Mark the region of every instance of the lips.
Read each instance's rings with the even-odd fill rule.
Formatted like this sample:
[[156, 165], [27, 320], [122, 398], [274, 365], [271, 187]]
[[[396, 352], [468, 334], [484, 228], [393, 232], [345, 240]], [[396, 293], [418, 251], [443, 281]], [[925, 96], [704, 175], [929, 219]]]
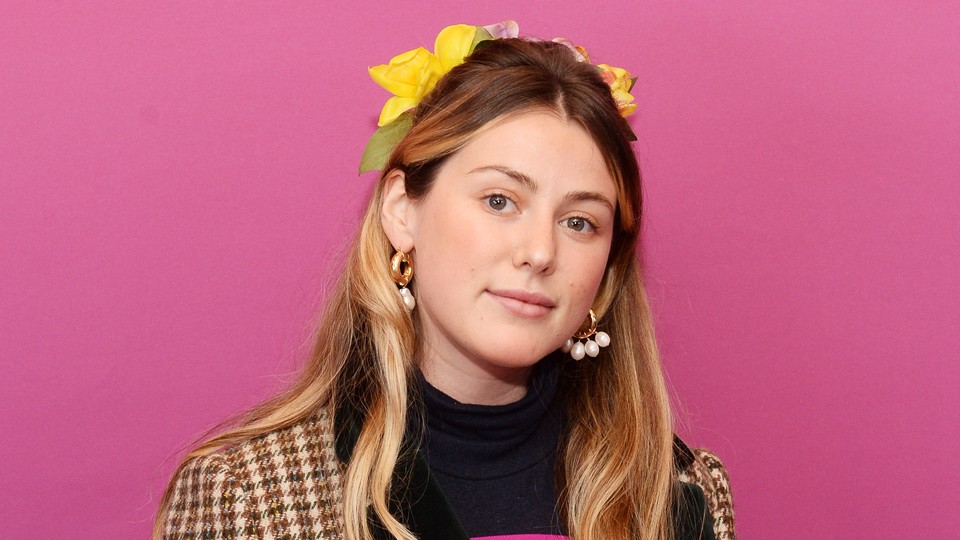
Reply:
[[556, 306], [555, 302], [548, 297], [541, 294], [523, 290], [487, 290], [493, 299], [509, 312], [517, 316], [527, 318], [539, 318], [547, 315]]

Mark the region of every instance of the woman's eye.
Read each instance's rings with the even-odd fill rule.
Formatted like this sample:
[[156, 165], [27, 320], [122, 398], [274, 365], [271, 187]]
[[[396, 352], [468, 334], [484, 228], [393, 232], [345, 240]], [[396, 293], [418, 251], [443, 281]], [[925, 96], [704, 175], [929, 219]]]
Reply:
[[506, 196], [499, 194], [495, 194], [486, 197], [486, 201], [489, 207], [497, 211], [502, 211], [506, 209], [511, 202]]
[[593, 226], [586, 218], [580, 217], [572, 217], [564, 220], [567, 227], [577, 232], [589, 232], [593, 230]]

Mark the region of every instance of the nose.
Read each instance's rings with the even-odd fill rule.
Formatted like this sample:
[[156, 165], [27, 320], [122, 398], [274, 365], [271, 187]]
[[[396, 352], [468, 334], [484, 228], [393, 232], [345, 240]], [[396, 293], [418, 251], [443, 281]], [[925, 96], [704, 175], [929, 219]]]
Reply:
[[537, 273], [550, 274], [554, 271], [556, 264], [557, 238], [556, 240], [557, 228], [551, 219], [543, 219], [536, 222], [528, 222], [526, 227], [519, 228], [514, 239], [513, 262], [516, 268], [527, 267]]

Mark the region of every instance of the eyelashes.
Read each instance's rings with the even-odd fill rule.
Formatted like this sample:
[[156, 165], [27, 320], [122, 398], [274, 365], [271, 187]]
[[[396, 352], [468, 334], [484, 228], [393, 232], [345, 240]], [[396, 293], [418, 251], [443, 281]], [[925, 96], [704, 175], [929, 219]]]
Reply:
[[508, 206], [516, 207], [516, 202], [507, 196], [501, 193], [494, 193], [484, 197], [486, 204], [493, 210], [499, 213], [505, 212]]
[[[518, 213], [519, 209], [515, 200], [507, 194], [500, 192], [495, 192], [484, 196], [483, 201], [486, 207], [491, 211], [497, 214], [509, 214]], [[580, 214], [576, 214], [562, 219], [559, 223], [565, 227], [576, 233], [589, 234], [595, 233], [598, 228], [597, 223], [588, 216]]]
[[561, 221], [561, 223], [565, 223], [568, 228], [577, 232], [587, 232], [591, 233], [596, 231], [596, 225], [588, 218], [584, 216], [572, 216]]

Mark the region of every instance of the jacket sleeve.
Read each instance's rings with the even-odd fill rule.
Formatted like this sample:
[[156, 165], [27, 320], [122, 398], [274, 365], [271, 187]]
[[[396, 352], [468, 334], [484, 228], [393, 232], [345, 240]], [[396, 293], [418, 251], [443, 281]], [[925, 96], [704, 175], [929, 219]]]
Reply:
[[699, 486], [705, 496], [708, 509], [712, 518], [715, 536], [717, 540], [735, 540], [734, 521], [734, 510], [728, 473], [718, 457], [707, 450], [698, 448], [692, 450], [695, 457], [692, 463], [681, 472], [679, 479]]
[[249, 499], [243, 492], [241, 484], [230, 470], [223, 456], [218, 453], [196, 458], [184, 464], [174, 479], [170, 503], [161, 520], [164, 526], [163, 539], [168, 540], [212, 538], [239, 538], [260, 537], [253, 523], [246, 523], [250, 515], [247, 508]]

